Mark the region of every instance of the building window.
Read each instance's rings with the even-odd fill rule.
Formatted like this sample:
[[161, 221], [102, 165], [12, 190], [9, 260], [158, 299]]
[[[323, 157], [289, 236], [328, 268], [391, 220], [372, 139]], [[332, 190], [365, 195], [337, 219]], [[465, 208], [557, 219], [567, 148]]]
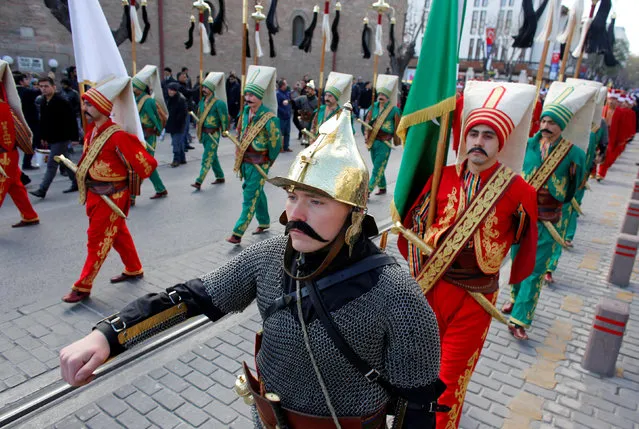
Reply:
[[469, 59], [473, 59], [474, 47], [474, 45], [475, 39], [470, 39], [469, 42], [469, 48], [467, 58]]
[[483, 7], [487, 7], [488, 3], [488, 0], [482, 0], [482, 5]]
[[497, 31], [501, 33], [504, 28], [504, 24], [505, 12], [502, 10], [500, 10], [498, 14], [497, 24], [496, 29], [497, 27]]
[[425, 0], [424, 7], [424, 9], [429, 9], [431, 5], [431, 0]]
[[478, 23], [479, 13], [478, 11], [474, 11], [472, 15], [471, 28], [470, 32], [471, 34], [475, 34], [477, 33], [477, 29]]
[[305, 22], [302, 16], [297, 15], [293, 20], [292, 31], [292, 45], [298, 46], [302, 41], [304, 37], [305, 26]]
[[506, 6], [507, 0], [501, 0], [500, 4], [500, 8], [501, 6], [502, 8]]
[[509, 0], [508, 4], [510, 5], [508, 6], [512, 6], [510, 7], [514, 6], [514, 0]]
[[484, 34], [486, 25], [486, 11], [481, 11], [479, 23], [479, 34], [482, 35]]
[[482, 39], [478, 39], [477, 41], [474, 58], [477, 59], [478, 59], [482, 58], [481, 54], [483, 49], [483, 41]]
[[510, 34], [512, 23], [512, 18], [513, 14], [512, 10], [508, 10], [506, 16], [506, 20], [504, 30], [504, 34], [508, 35], [509, 34]]
[[474, 7], [479, 7], [480, 3], [480, 0], [474, 0]]

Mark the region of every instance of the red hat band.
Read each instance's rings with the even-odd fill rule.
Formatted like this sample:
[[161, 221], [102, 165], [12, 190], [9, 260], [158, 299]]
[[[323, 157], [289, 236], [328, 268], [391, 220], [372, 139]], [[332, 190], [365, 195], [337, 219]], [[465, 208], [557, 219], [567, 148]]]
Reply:
[[106, 116], [110, 116], [113, 106], [112, 102], [101, 93], [94, 88], [90, 88], [87, 92], [83, 94], [82, 98], [90, 103], [101, 113]]
[[514, 123], [508, 115], [498, 109], [482, 107], [473, 110], [468, 116], [464, 127], [463, 134], [464, 138], [472, 128], [478, 125], [485, 125], [494, 130], [498, 138], [500, 151], [503, 147], [505, 142], [515, 128]]

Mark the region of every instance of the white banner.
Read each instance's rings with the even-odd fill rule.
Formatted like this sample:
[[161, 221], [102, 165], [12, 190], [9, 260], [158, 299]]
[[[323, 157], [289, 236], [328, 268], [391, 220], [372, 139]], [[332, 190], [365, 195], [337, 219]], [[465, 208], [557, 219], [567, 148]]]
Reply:
[[[98, 0], [68, 0], [71, 21], [73, 45], [79, 83], [85, 82], [97, 83], [109, 77], [128, 77], [128, 73], [114, 39], [110, 28]], [[124, 91], [130, 92], [121, 95], [120, 99], [115, 103], [112, 114], [113, 120], [129, 132], [137, 135], [141, 142], [145, 142], [136, 103], [130, 84]]]

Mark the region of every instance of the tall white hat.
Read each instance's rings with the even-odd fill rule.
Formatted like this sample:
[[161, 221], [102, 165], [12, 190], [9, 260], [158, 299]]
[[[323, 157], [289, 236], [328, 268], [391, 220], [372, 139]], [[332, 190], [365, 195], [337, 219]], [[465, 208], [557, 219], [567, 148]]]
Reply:
[[338, 105], [343, 106], [351, 100], [351, 94], [353, 81], [353, 77], [352, 75], [336, 72], [329, 73], [324, 91], [330, 93], [336, 98]]
[[576, 85], [565, 82], [553, 82], [550, 87], [542, 111], [541, 118], [548, 116], [563, 129], [562, 136], [577, 146], [586, 151], [588, 147], [595, 106], [595, 100], [598, 90], [596, 87], [588, 85]]
[[391, 105], [396, 106], [398, 98], [398, 91], [399, 77], [394, 75], [379, 74], [377, 78], [376, 86], [376, 90], [378, 94], [382, 94], [386, 95], [389, 99]]
[[168, 117], [168, 109], [164, 99], [159, 72], [157, 67], [153, 65], [147, 65], [139, 71], [132, 79], [132, 86], [139, 89], [142, 91], [149, 89], [159, 108], [163, 110]]
[[501, 148], [498, 154], [498, 160], [516, 172], [521, 172], [522, 168], [535, 99], [536, 89], [533, 85], [516, 83], [468, 81], [464, 93], [464, 104], [461, 137], [457, 163], [461, 165], [467, 158], [466, 137], [467, 133], [473, 126], [481, 124], [489, 126], [496, 132]]
[[83, 99], [90, 103], [104, 115], [112, 117], [113, 121], [122, 127], [122, 129], [131, 134], [138, 135], [139, 116], [137, 110], [130, 77], [115, 77], [111, 76], [100, 82], [83, 94]]
[[244, 90], [244, 92], [249, 92], [262, 100], [264, 106], [276, 115], [278, 106], [276, 95], [276, 69], [272, 67], [251, 65], [248, 69], [246, 83]]
[[607, 89], [601, 82], [583, 79], [567, 78], [565, 82], [569, 84], [578, 85], [584, 85], [593, 87], [597, 89], [597, 93], [595, 97], [595, 107], [592, 120], [592, 126], [598, 128], [600, 125], [603, 109], [606, 101]]
[[226, 104], [227, 102], [225, 84], [225, 76], [223, 72], [210, 72], [203, 81], [202, 85], [212, 91], [217, 99], [222, 101]]

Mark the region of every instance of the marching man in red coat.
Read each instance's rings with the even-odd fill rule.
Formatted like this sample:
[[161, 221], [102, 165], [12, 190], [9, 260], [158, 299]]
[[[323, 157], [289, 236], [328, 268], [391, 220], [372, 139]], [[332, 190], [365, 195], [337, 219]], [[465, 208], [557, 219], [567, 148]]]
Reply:
[[33, 154], [31, 143], [31, 132], [26, 123], [21, 108], [21, 104], [9, 66], [5, 61], [0, 60], [0, 208], [8, 194], [20, 212], [21, 216], [21, 221], [11, 226], [15, 228], [35, 225], [39, 224], [39, 219], [29, 200], [26, 189], [20, 180], [21, 172], [19, 166], [18, 147], [26, 154]]
[[[89, 221], [87, 250], [88, 254], [79, 279], [74, 284], [71, 291], [61, 299], [66, 302], [74, 303], [87, 298], [90, 294], [94, 280], [112, 247], [120, 254], [124, 267], [122, 274], [111, 279], [112, 283], [143, 277], [143, 269], [132, 238], [124, 219], [129, 210], [131, 193], [139, 195], [140, 179], [148, 178], [157, 166], [156, 160], [149, 155], [140, 139], [135, 135], [137, 118], [130, 77], [117, 77], [106, 81], [87, 91], [83, 96], [83, 112], [89, 123], [85, 133], [83, 154], [78, 165], [76, 174], [80, 196], [80, 203], [85, 204]], [[115, 109], [118, 124], [109, 117]]]
[[[427, 184], [404, 220], [404, 226], [422, 239], [422, 243], [400, 237], [398, 244], [400, 251], [409, 263], [410, 272], [418, 281], [436, 315], [440, 329], [441, 347], [440, 379], [448, 386], [439, 403], [452, 407], [450, 412], [437, 414], [437, 428], [456, 428], [459, 423], [466, 389], [480, 354], [493, 316], [500, 317], [494, 306], [497, 298], [501, 263], [508, 255], [511, 245], [519, 244], [520, 248], [511, 270], [511, 282], [521, 281], [531, 273], [534, 266], [537, 236], [536, 225], [536, 191], [520, 176], [535, 97], [535, 87], [527, 84], [470, 81], [464, 93], [463, 124], [457, 165], [445, 167], [436, 198], [431, 198], [432, 179]], [[430, 204], [435, 202], [436, 218], [430, 227], [426, 226]], [[432, 252], [425, 248], [424, 244], [432, 248]]]

